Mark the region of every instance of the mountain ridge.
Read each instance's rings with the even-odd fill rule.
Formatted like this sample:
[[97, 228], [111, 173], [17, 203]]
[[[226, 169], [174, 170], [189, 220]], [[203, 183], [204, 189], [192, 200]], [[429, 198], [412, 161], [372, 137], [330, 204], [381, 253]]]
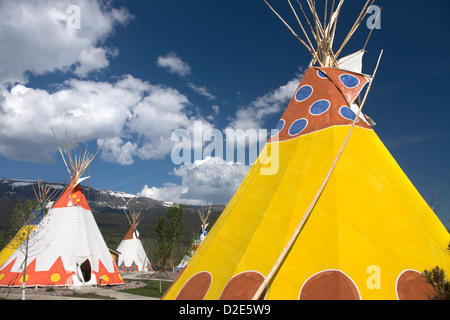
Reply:
[[[165, 215], [171, 203], [144, 197], [140, 197], [126, 192], [100, 189], [89, 186], [82, 185], [83, 191], [100, 229], [108, 245], [113, 248], [117, 245], [126, 233], [130, 226], [124, 213], [125, 206], [130, 199], [136, 197], [137, 208], [142, 209], [143, 219], [139, 226], [140, 238], [153, 239], [157, 237], [155, 230], [156, 223], [159, 218]], [[36, 198], [32, 185], [37, 189], [37, 181], [9, 178], [0, 178], [0, 200], [5, 211], [0, 213], [0, 228], [6, 228], [12, 213], [12, 209], [18, 201], [35, 200]], [[199, 231], [201, 223], [197, 211], [203, 206], [189, 205], [183, 204], [187, 229], [185, 234], [186, 238], [190, 238]], [[43, 181], [44, 184], [52, 185], [51, 193], [56, 189], [54, 196], [49, 200], [54, 201], [58, 198], [60, 193], [65, 190], [65, 185], [53, 182]], [[224, 205], [211, 205], [211, 215], [209, 221], [211, 227], [225, 207]]]

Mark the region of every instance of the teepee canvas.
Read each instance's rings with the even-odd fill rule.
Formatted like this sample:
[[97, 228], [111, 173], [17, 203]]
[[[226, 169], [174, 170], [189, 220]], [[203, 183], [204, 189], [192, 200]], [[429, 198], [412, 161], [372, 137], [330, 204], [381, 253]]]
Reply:
[[37, 180], [37, 192], [34, 188], [33, 183], [29, 182], [36, 196], [37, 203], [36, 207], [26, 222], [17, 233], [9, 243], [0, 251], [0, 266], [21, 246], [23, 242], [27, 237], [36, 227], [40, 223], [44, 216], [52, 205], [54, 203], [48, 200], [51, 199], [50, 188], [51, 190], [51, 185], [44, 185], [41, 180]]
[[131, 226], [130, 228], [116, 250], [119, 252], [118, 261], [118, 267], [121, 272], [151, 272], [153, 269], [139, 237], [139, 233], [137, 228], [141, 220], [141, 215], [142, 211], [137, 210], [134, 208], [129, 210], [127, 217]]
[[25, 255], [23, 250], [16, 250], [0, 267], [0, 286], [22, 286], [24, 281], [26, 286], [77, 286], [102, 284], [107, 285], [124, 283], [121, 276], [110, 254], [81, 188], [80, 181], [85, 180], [81, 176], [95, 156], [90, 155], [85, 151], [83, 155], [78, 157], [75, 149], [75, 156], [73, 160], [70, 152], [66, 152], [72, 172], [67, 168], [72, 177], [70, 182], [37, 227], [32, 231], [29, 238], [28, 255]]
[[[373, 123], [361, 111], [374, 78], [348, 67], [341, 68], [338, 58], [341, 48], [335, 53], [331, 48], [337, 17], [343, 1], [332, 12], [328, 23], [322, 25], [314, 8], [316, 1], [306, 1], [313, 16], [315, 28], [313, 35], [318, 46], [315, 50], [309, 40], [302, 40], [312, 54], [313, 59], [278, 124], [276, 133], [271, 137], [219, 219], [177, 280], [165, 294], [163, 299], [427, 299], [433, 292], [420, 273], [439, 265], [449, 273], [450, 255], [444, 251], [450, 241], [449, 234], [378, 137], [372, 127]], [[271, 155], [271, 161], [278, 161], [278, 170], [269, 174], [262, 171], [270, 166], [265, 155]], [[342, 62], [355, 67], [354, 58], [350, 57]], [[361, 23], [369, 1], [354, 26]]]

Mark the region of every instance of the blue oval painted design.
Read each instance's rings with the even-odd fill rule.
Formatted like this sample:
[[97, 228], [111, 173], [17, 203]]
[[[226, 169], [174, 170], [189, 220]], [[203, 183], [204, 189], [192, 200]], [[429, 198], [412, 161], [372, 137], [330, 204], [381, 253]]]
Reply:
[[348, 106], [344, 106], [340, 108], [339, 112], [341, 116], [349, 120], [353, 120], [352, 121], [355, 119], [356, 115]]
[[351, 89], [356, 87], [359, 85], [360, 81], [358, 78], [352, 75], [348, 74], [343, 74], [339, 76], [340, 81], [346, 86], [346, 87]]
[[328, 78], [327, 76], [323, 71], [319, 70], [318, 69], [317, 74], [319, 77], [320, 78], [324, 79]]
[[308, 85], [305, 85], [298, 89], [295, 95], [295, 99], [299, 102], [305, 101], [307, 99], [312, 95], [313, 89], [312, 87]]
[[280, 119], [274, 129], [272, 130], [271, 131], [272, 134], [271, 135], [272, 137], [276, 135], [283, 129], [285, 125], [285, 121], [282, 119]]
[[308, 123], [308, 121], [307, 120], [302, 118], [303, 119], [299, 119], [293, 122], [289, 128], [289, 134], [292, 136], [296, 135], [302, 132], [306, 127]]
[[330, 103], [328, 100], [324, 99], [314, 102], [311, 106], [309, 112], [313, 115], [319, 115], [325, 112], [329, 109], [330, 105]]

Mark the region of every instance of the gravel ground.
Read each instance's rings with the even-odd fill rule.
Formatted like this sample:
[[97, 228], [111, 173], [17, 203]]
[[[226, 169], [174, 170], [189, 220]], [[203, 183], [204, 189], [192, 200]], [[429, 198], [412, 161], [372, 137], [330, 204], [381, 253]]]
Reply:
[[[53, 288], [43, 288], [39, 287], [37, 288], [26, 288], [26, 294], [35, 295], [40, 295], [63, 296], [72, 296], [75, 290], [68, 288], [61, 288], [57, 287]], [[112, 286], [103, 286], [102, 288], [113, 290], [120, 290], [137, 288], [142, 287], [146, 285], [146, 283], [137, 281], [131, 281], [125, 280], [124, 284]], [[0, 288], [0, 293], [17, 294], [22, 294], [22, 288]]]
[[[121, 290], [137, 288], [142, 287], [147, 284], [138, 280], [158, 280], [160, 275], [156, 273], [146, 274], [133, 274], [131, 273], [127, 274], [123, 274], [125, 283], [120, 285], [108, 286], [102, 286], [101, 288], [112, 290]], [[35, 295], [65, 296], [72, 296], [75, 290], [70, 288], [56, 287], [52, 288], [48, 287], [43, 288], [38, 286], [37, 288], [26, 288], [26, 294]], [[22, 288], [12, 287], [8, 288], [0, 287], [0, 293], [13, 294], [22, 294]], [[171, 281], [175, 279], [178, 273], [172, 272], [165, 272], [161, 275], [163, 279]], [[129, 280], [133, 278], [133, 281]]]

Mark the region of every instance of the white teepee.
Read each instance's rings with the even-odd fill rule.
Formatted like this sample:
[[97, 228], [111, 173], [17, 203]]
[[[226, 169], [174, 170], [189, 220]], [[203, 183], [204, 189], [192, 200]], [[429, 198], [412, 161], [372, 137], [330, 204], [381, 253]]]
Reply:
[[135, 208], [128, 210], [129, 214], [125, 211], [126, 215], [130, 224], [130, 228], [116, 250], [119, 252], [118, 262], [119, 270], [122, 272], [152, 272], [153, 269], [139, 237], [139, 233], [137, 227], [142, 219], [142, 211]]
[[88, 154], [86, 150], [77, 156], [76, 149], [73, 159], [69, 143], [66, 152], [70, 169], [59, 146], [58, 147], [72, 179], [64, 191], [30, 236], [27, 257], [21, 250], [16, 250], [0, 267], [0, 286], [22, 286], [24, 282], [26, 286], [73, 286], [122, 284], [123, 280], [116, 266], [99, 229], [80, 186], [81, 177], [95, 156]]

